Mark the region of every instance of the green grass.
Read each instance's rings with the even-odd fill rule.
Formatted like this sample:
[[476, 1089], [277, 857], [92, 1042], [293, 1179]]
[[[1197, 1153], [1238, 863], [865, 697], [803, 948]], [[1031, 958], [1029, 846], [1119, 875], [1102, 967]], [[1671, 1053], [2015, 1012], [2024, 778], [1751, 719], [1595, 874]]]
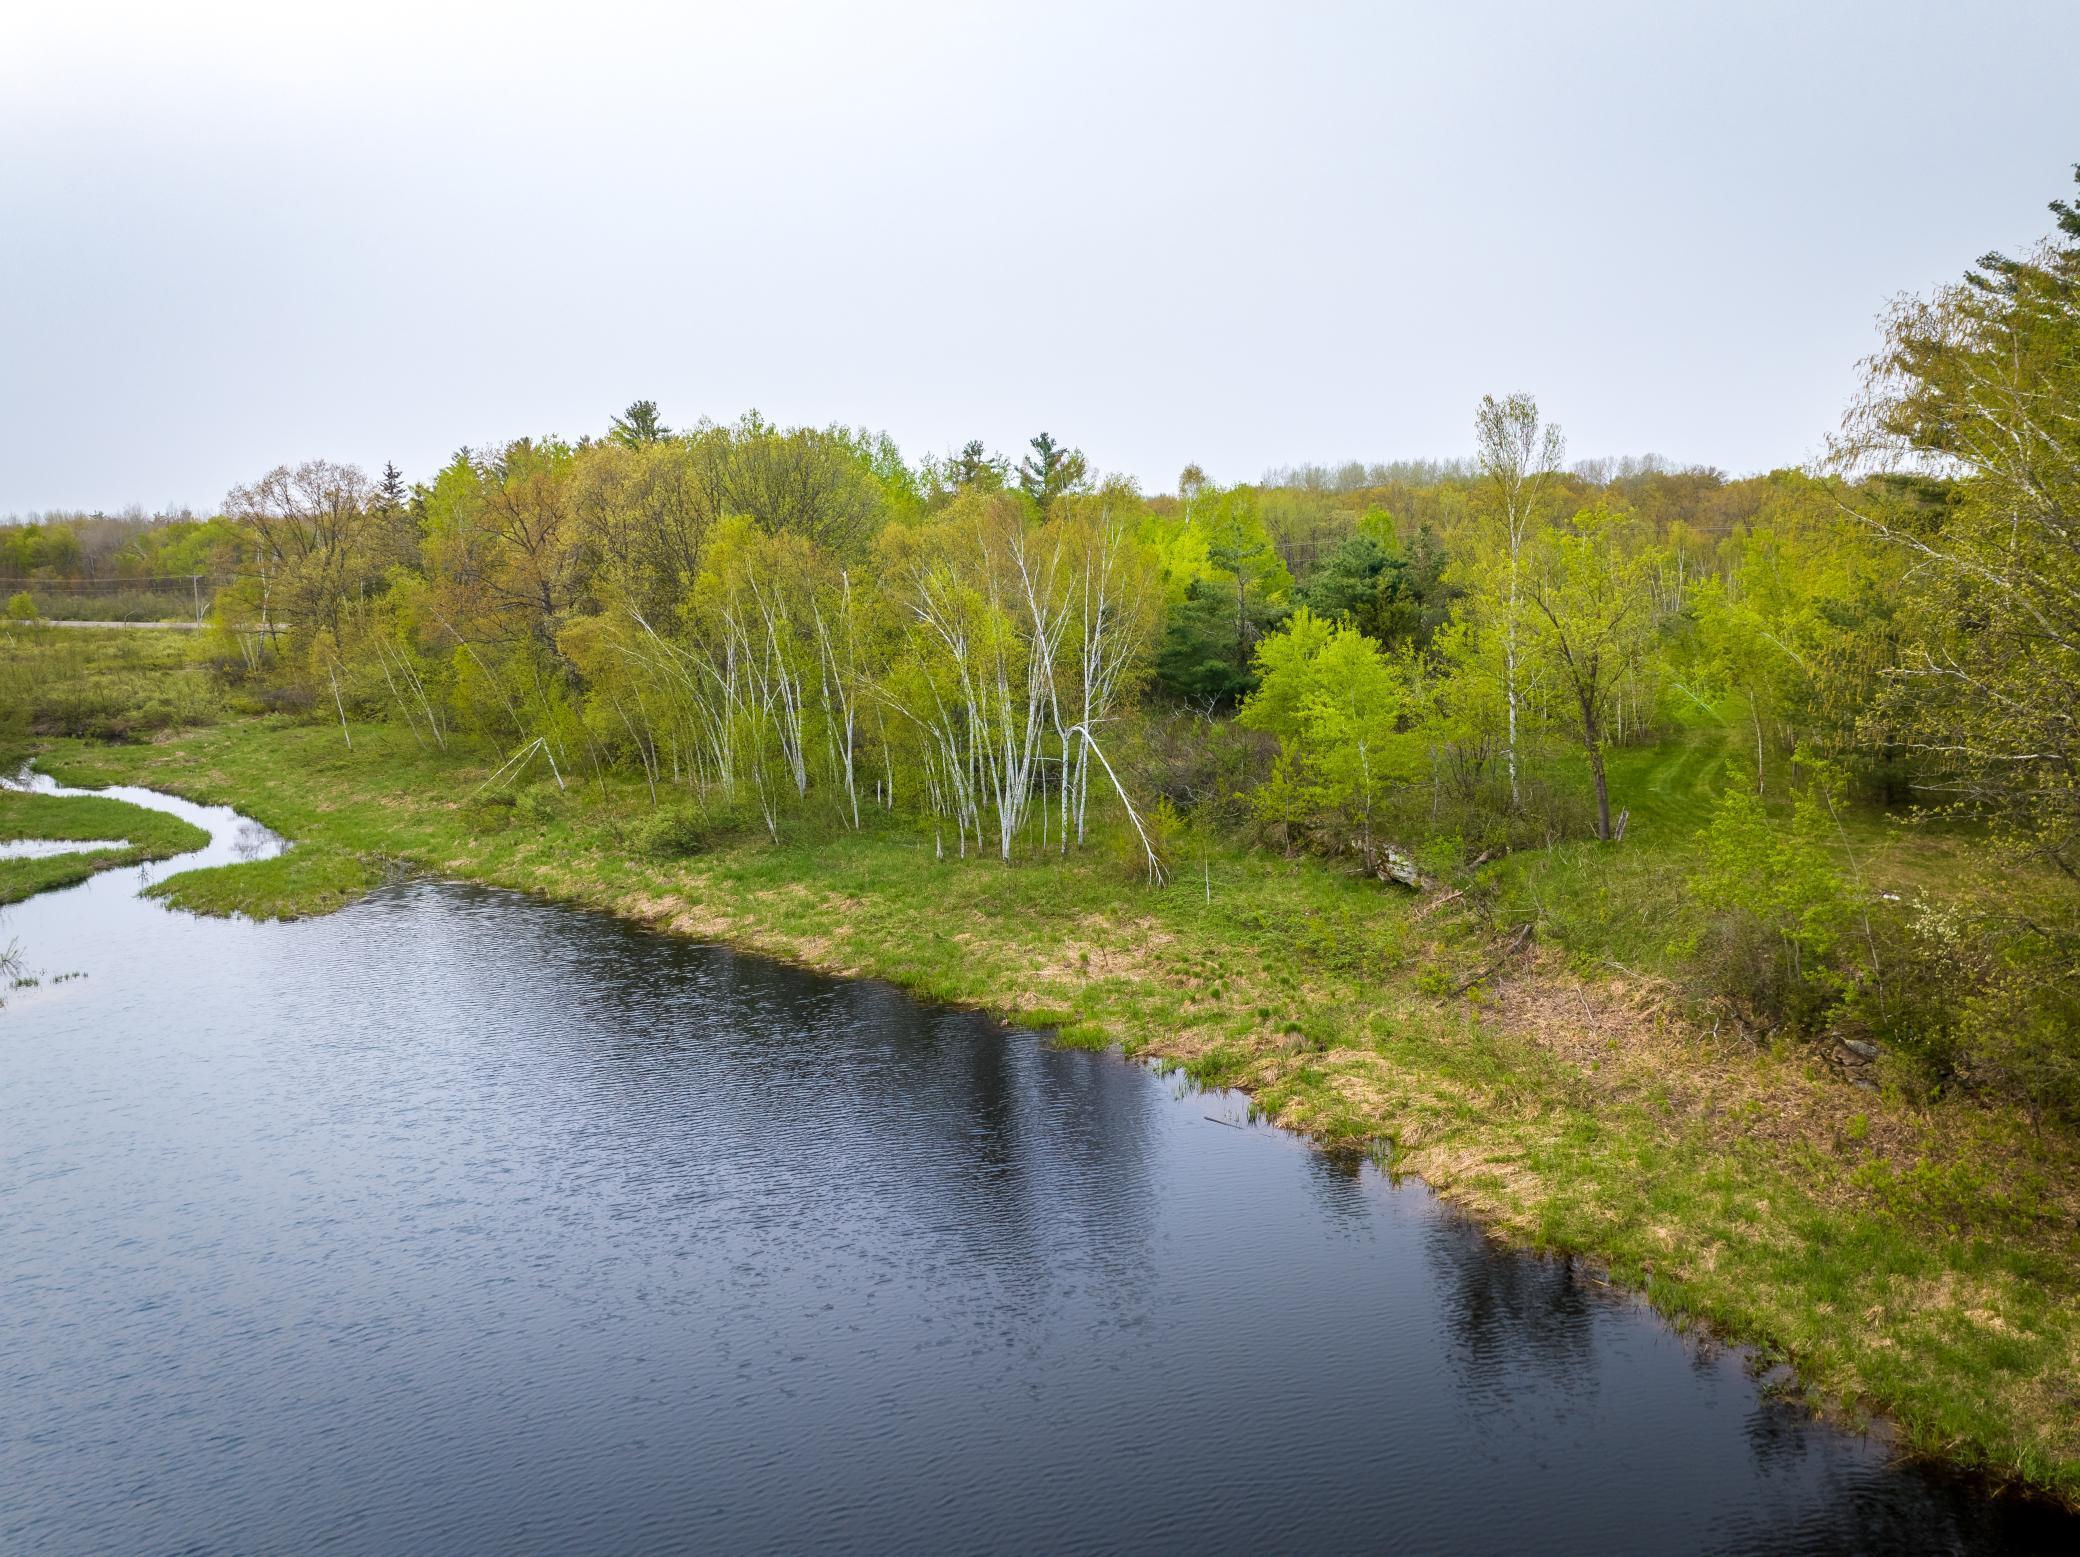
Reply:
[[276, 857], [181, 872], [155, 883], [144, 893], [176, 908], [208, 916], [241, 915], [254, 920], [287, 920], [333, 912], [360, 897], [381, 879], [381, 871], [361, 855], [317, 842], [297, 846]]
[[14, 767], [39, 735], [74, 735], [106, 740], [133, 740], [213, 721], [226, 711], [226, 701], [199, 662], [206, 649], [203, 634], [153, 630], [55, 628], [0, 620], [0, 763]]
[[208, 833], [174, 816], [106, 797], [53, 796], [0, 789], [0, 843], [28, 839], [75, 840], [122, 840], [123, 847], [33, 858], [0, 860], [0, 904], [17, 902], [39, 892], [76, 884], [103, 870], [171, 857], [201, 848], [208, 842]]
[[120, 851], [92, 851], [38, 858], [0, 860], [0, 905], [18, 902], [43, 892], [75, 885], [102, 871], [129, 863]]
[[[1498, 923], [1533, 922], [1542, 941], [1565, 950], [1581, 968], [1648, 973], [1680, 980], [1688, 971], [1673, 950], [1697, 924], [1688, 881], [1701, 863], [1697, 839], [1730, 784], [1752, 782], [1753, 739], [1743, 722], [1711, 718], [1695, 707], [1680, 709], [1667, 737], [1653, 745], [1614, 749], [1607, 757], [1613, 812], [1631, 812], [1623, 844], [1607, 845], [1588, 837], [1520, 851], [1486, 868]], [[1979, 830], [1952, 822], [1915, 821], [1873, 805], [1844, 805], [1833, 863], [1846, 876], [1860, 876], [1871, 888], [1906, 895], [1955, 893], [1963, 881], [2005, 867], [1983, 848]], [[1764, 800], [1773, 813], [1789, 816], [1795, 775], [1773, 760]], [[1589, 785], [1585, 762], [1554, 763], [1562, 781]]]

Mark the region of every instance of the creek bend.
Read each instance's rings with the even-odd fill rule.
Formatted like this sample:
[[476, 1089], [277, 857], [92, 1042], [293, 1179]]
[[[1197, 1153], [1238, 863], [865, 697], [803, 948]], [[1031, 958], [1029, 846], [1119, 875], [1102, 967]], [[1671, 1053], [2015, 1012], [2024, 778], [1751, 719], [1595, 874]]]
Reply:
[[1558, 1264], [1499, 1249], [1428, 1193], [1246, 1122], [1243, 1102], [987, 1020], [508, 893], [422, 879], [391, 885], [334, 916], [284, 925], [194, 918], [136, 896], [147, 878], [281, 847], [235, 812], [119, 789], [211, 832], [201, 854], [104, 875], [0, 912], [0, 937], [49, 978], [0, 1009], [0, 1548], [12, 1551], [840, 1550], [1984, 1551], [2064, 1546], [2076, 1529], [2059, 1514], [1914, 1465], [1764, 1398], [1736, 1356], [1701, 1348]]

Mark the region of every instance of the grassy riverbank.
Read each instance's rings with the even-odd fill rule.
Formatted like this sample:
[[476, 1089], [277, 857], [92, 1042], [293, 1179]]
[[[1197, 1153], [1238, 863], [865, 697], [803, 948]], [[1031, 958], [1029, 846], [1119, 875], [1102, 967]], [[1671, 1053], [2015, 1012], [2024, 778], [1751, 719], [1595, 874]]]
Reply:
[[140, 745], [49, 740], [43, 765], [71, 783], [139, 782], [238, 807], [301, 842], [281, 863], [229, 867], [170, 892], [188, 907], [288, 911], [334, 906], [391, 859], [611, 911], [678, 933], [726, 941], [840, 973], [866, 975], [1182, 1065], [1203, 1081], [1243, 1087], [1280, 1123], [1416, 1173], [1513, 1240], [1585, 1256], [1674, 1316], [1754, 1344], [1765, 1361], [1789, 1361], [1812, 1405], [1851, 1418], [1890, 1415], [1910, 1446], [2080, 1501], [2080, 1175], [2073, 1143], [2003, 1110], [1852, 1084], [1805, 1046], [1768, 1048], [1699, 1030], [1659, 982], [1543, 952], [1492, 977], [1489, 926], [1327, 867], [1188, 837], [1173, 886], [1151, 891], [1105, 851], [1014, 864], [936, 859], [932, 834], [893, 822], [851, 830], [723, 835], [692, 859], [659, 860], [639, 847], [651, 809], [640, 783], [530, 787], [514, 805], [468, 801], [494, 759], [422, 751], [402, 729], [356, 725], [348, 752], [337, 727], [243, 719]]
[[103, 870], [168, 858], [200, 848], [208, 842], [208, 833], [176, 817], [106, 797], [52, 796], [0, 789], [0, 843], [22, 840], [100, 841], [112, 847], [31, 858], [0, 859], [0, 904], [18, 902], [38, 892], [75, 884]]

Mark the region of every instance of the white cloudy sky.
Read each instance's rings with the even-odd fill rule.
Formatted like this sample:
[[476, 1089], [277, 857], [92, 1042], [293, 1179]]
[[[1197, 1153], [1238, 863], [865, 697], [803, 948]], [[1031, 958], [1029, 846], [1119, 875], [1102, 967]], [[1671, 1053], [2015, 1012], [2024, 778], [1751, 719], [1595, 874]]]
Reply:
[[1512, 3], [860, 4], [735, 0], [731, 4], [52, 3], [0, 0], [0, 511], [186, 503], [203, 508], [271, 464], [322, 455], [425, 476], [455, 447], [523, 433], [593, 431], [631, 398], [654, 397], [674, 423], [756, 407], [778, 420], [885, 427], [913, 454], [978, 436], [1007, 449], [1043, 427], [1161, 489], [1187, 459], [1230, 481], [1291, 461], [1462, 453], [1482, 391], [1533, 390], [1581, 455], [1651, 451], [1747, 471], [1806, 458], [1834, 425], [1884, 298], [1951, 277], [1987, 248], [2029, 242], [2080, 156], [2080, 6], [2072, 0]]

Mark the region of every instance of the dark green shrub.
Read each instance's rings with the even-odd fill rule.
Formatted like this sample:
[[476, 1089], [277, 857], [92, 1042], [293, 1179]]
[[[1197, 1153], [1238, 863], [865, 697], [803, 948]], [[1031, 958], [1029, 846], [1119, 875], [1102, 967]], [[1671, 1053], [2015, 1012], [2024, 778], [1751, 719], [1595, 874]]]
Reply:
[[704, 852], [713, 845], [716, 829], [707, 816], [694, 807], [684, 806], [658, 810], [635, 827], [632, 840], [636, 852], [653, 859], [670, 860], [685, 858]]
[[464, 822], [474, 833], [483, 834], [503, 831], [511, 825], [514, 819], [515, 808], [514, 797], [509, 793], [502, 792], [478, 795], [465, 800], [459, 808]]
[[516, 820], [535, 826], [542, 826], [561, 819], [568, 809], [566, 792], [552, 782], [541, 782], [522, 789], [513, 795], [513, 813]]

